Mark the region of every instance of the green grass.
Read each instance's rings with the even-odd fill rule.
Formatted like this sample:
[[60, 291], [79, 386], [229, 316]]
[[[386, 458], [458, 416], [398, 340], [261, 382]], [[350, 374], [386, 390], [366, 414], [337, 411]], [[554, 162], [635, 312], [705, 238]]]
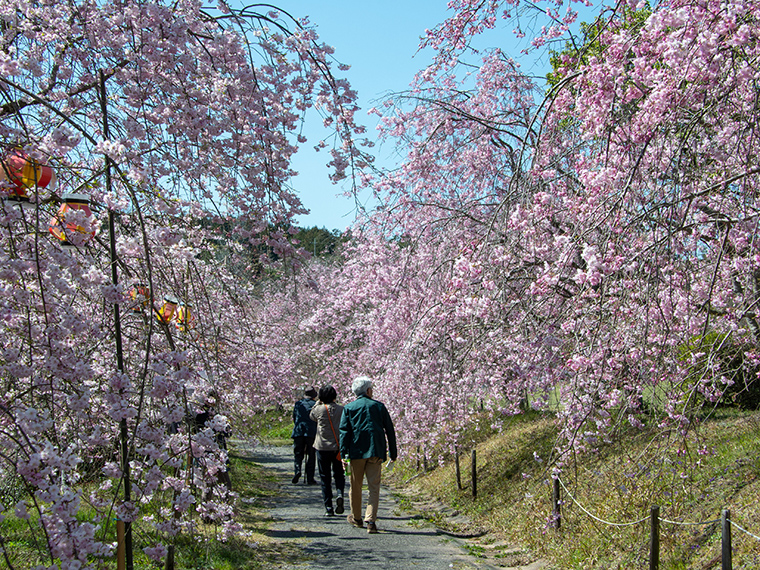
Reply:
[[276, 481], [260, 466], [248, 458], [236, 456], [232, 448], [231, 471], [233, 490], [241, 496], [236, 506], [237, 517], [246, 535], [245, 538], [235, 537], [223, 541], [218, 534], [218, 529], [210, 525], [201, 525], [200, 536], [184, 535], [176, 547], [176, 568], [227, 570], [239, 568], [259, 569], [267, 567], [270, 556], [278, 554], [278, 546], [265, 535], [269, 522], [261, 501], [276, 495], [278, 491]]
[[291, 436], [293, 427], [292, 412], [290, 409], [280, 408], [282, 409], [271, 409], [258, 415], [251, 421], [247, 421], [248, 429], [247, 435], [254, 439], [258, 439], [267, 443], [274, 445], [292, 445], [292, 440]]
[[299, 545], [278, 541], [269, 537], [266, 533], [270, 524], [267, 505], [268, 501], [279, 495], [280, 491], [276, 476], [248, 457], [237, 455], [236, 450], [231, 448], [231, 473], [233, 489], [241, 497], [236, 506], [236, 520], [242, 527], [242, 535], [223, 541], [213, 526], [203, 525], [204, 537], [211, 540], [199, 540], [195, 537], [185, 535], [182, 542], [177, 545], [176, 569], [248, 570], [271, 569], [274, 562], [302, 560], [302, 555]]
[[[552, 491], [551, 472], [545, 462], [557, 441], [553, 418], [534, 415], [512, 418], [499, 433], [481, 435], [477, 443], [478, 499], [472, 500], [470, 485], [470, 449], [460, 451], [463, 490], [458, 490], [452, 461], [423, 475], [417, 473], [415, 460], [397, 466], [393, 478], [397, 487], [408, 481], [407, 492], [431, 494], [469, 516], [478, 527], [486, 528], [509, 544], [529, 550], [534, 558], [545, 558], [557, 569], [646, 569], [649, 561], [649, 515], [652, 505], [660, 505], [662, 519], [686, 522], [701, 522], [719, 519], [723, 509], [730, 508], [733, 521], [754, 534], [760, 535], [760, 454], [760, 414], [721, 409], [700, 422], [697, 428], [685, 436], [671, 431], [622, 429], [614, 439], [596, 451], [563, 464], [561, 478], [577, 502], [563, 492], [562, 523], [560, 532], [549, 525]], [[683, 526], [661, 523], [661, 566], [668, 570], [718, 568], [709, 565], [720, 552], [720, 524]], [[733, 533], [733, 568], [759, 568], [760, 542], [735, 529]], [[602, 520], [616, 523], [643, 522], [629, 526], [611, 526], [596, 521], [581, 510], [580, 505]], [[535, 450], [544, 462], [537, 462], [532, 455]]]

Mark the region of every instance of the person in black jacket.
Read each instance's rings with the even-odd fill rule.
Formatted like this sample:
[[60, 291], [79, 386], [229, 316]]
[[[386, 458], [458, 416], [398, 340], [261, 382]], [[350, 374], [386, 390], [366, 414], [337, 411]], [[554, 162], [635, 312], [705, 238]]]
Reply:
[[294, 443], [294, 474], [292, 484], [298, 483], [302, 473], [302, 466], [305, 457], [305, 471], [307, 484], [316, 485], [315, 474], [315, 451], [313, 446], [316, 434], [317, 424], [310, 417], [310, 412], [314, 405], [318, 391], [312, 386], [305, 390], [304, 397], [295, 403], [293, 410], [294, 429], [291, 436]]

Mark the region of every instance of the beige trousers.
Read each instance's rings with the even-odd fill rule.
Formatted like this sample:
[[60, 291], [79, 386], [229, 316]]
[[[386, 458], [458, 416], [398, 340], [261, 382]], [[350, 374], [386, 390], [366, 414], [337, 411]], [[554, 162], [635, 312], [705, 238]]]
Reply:
[[372, 457], [367, 459], [352, 459], [350, 463], [351, 467], [350, 482], [350, 508], [352, 516], [358, 521], [362, 521], [362, 487], [364, 478], [366, 477], [369, 495], [365, 515], [363, 520], [367, 522], [375, 522], [377, 518], [381, 478], [382, 459], [376, 457]]

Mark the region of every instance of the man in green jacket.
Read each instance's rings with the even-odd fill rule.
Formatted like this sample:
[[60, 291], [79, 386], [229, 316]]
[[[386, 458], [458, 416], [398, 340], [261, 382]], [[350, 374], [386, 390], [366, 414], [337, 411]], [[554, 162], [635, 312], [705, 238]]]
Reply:
[[[362, 527], [366, 522], [368, 533], [378, 533], [376, 523], [379, 501], [382, 462], [386, 460], [386, 436], [391, 460], [396, 461], [397, 452], [395, 431], [389, 414], [384, 404], [372, 398], [372, 380], [365, 376], [355, 378], [351, 389], [358, 398], [345, 406], [340, 424], [340, 452], [344, 461], [350, 461], [350, 513], [347, 518], [349, 523], [357, 527]], [[366, 474], [369, 496], [365, 515], [362, 521], [362, 485]]]

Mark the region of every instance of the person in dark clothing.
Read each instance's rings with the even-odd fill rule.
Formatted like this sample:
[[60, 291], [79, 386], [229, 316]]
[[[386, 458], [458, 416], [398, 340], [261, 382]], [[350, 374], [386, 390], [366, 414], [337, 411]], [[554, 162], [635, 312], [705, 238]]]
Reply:
[[[345, 476], [339, 452], [338, 433], [343, 407], [335, 403], [337, 394], [335, 388], [329, 384], [319, 390], [318, 401], [311, 411], [309, 416], [317, 423], [317, 432], [314, 446], [316, 450], [317, 464], [321, 482], [323, 502], [325, 507], [325, 516], [331, 516], [344, 513], [344, 502]], [[333, 510], [332, 474], [334, 474], [336, 493], [336, 508]]]
[[[201, 410], [188, 418], [188, 423], [192, 434], [197, 434], [207, 428], [207, 423], [214, 419], [217, 415], [216, 408], [219, 401], [219, 398], [216, 392], [212, 390], [209, 394], [203, 397]], [[229, 491], [233, 490], [229, 471], [230, 465], [226, 441], [231, 434], [228, 423], [225, 431], [214, 430], [214, 440], [225, 455], [225, 469], [216, 471], [217, 483], [224, 486]], [[212, 489], [209, 489], [204, 500], [210, 500], [212, 496]], [[192, 460], [192, 451], [189, 451], [188, 466]]]
[[293, 418], [294, 426], [292, 434], [294, 445], [294, 475], [291, 483], [296, 484], [300, 479], [302, 472], [302, 465], [305, 459], [306, 484], [315, 485], [316, 481], [314, 477], [315, 471], [315, 451], [313, 446], [316, 434], [317, 423], [310, 418], [310, 411], [314, 407], [317, 390], [312, 386], [305, 390], [304, 397], [295, 403], [293, 410]]
[[[378, 511], [382, 464], [389, 454], [392, 462], [396, 460], [397, 452], [395, 431], [389, 413], [384, 404], [373, 399], [372, 380], [365, 376], [359, 376], [353, 381], [352, 390], [357, 398], [344, 407], [339, 430], [340, 450], [343, 461], [350, 461], [350, 513], [347, 517], [349, 523], [357, 527], [362, 527], [366, 524], [368, 533], [373, 534], [378, 532], [376, 521]], [[362, 520], [362, 485], [366, 475], [369, 494], [364, 520]]]

